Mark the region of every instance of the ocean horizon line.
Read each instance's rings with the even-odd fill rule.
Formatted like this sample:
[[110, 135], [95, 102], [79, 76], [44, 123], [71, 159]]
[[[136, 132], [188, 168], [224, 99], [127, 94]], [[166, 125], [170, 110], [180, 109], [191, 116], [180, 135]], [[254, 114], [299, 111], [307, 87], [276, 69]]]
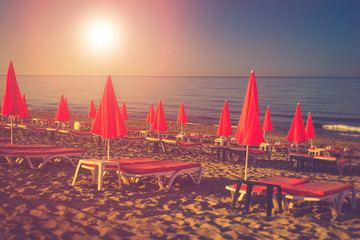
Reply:
[[[217, 76], [211, 75], [113, 75], [109, 74], [113, 77], [140, 77], [153, 78], [151, 77], [164, 78], [168, 77], [175, 78], [190, 78], [188, 77], [195, 78], [245, 78], [250, 76], [248, 75], [215, 75]], [[338, 75], [334, 76], [324, 75], [278, 75], [280, 76], [274, 75], [256, 75], [256, 77], [265, 78], [360, 78], [360, 74], [359, 76], [351, 76], [343, 75], [345, 76]], [[85, 75], [77, 74], [16, 74], [16, 76], [66, 76], [77, 77], [75, 76], [84, 77], [98, 77], [107, 76], [107, 74], [105, 75], [93, 75], [83, 74]], [[5, 76], [8, 74], [0, 74], [0, 76]]]

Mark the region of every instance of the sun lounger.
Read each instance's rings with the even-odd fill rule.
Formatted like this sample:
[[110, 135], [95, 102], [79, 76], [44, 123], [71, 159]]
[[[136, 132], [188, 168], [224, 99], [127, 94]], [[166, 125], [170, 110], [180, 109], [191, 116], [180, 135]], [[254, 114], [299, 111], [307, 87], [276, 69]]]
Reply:
[[290, 152], [289, 155], [291, 160], [295, 160], [294, 167], [295, 171], [303, 170], [306, 162], [310, 162], [312, 165], [313, 172], [318, 172], [320, 169], [321, 164], [325, 165], [330, 164], [336, 165], [339, 174], [342, 175], [344, 167], [348, 166], [351, 172], [351, 159], [343, 158], [339, 158], [327, 156], [315, 156], [311, 154], [306, 153]]
[[[7, 159], [9, 163], [14, 161], [11, 159], [15, 158], [17, 163], [21, 163], [25, 158], [29, 164], [32, 169], [39, 169], [43, 168], [46, 163], [52, 159], [59, 158], [63, 158], [71, 162], [74, 167], [75, 165], [70, 157], [79, 157], [83, 158], [86, 154], [86, 150], [82, 149], [48, 147], [49, 148], [27, 149], [16, 149], [0, 150], [0, 155]], [[41, 159], [41, 163], [36, 168], [31, 159], [35, 159], [33, 158], [37, 158]]]
[[[253, 164], [254, 164], [257, 162], [258, 158], [265, 157], [267, 157], [270, 162], [271, 157], [271, 153], [270, 151], [266, 151], [255, 149], [249, 148], [249, 153], [248, 151], [249, 157], [249, 162]], [[246, 152], [246, 148], [244, 147], [229, 147], [231, 160], [238, 161], [239, 157], [241, 156], [245, 156]]]
[[136, 142], [140, 142], [141, 143], [146, 141], [146, 138], [144, 137], [138, 137], [127, 135], [125, 136], [123, 136], [119, 138], [120, 141], [122, 145], [125, 149], [129, 148], [132, 144]]
[[76, 141], [77, 140], [90, 139], [92, 139], [93, 135], [91, 132], [80, 131], [70, 130], [68, 132], [72, 138], [72, 139]]
[[142, 128], [127, 128], [127, 131], [129, 135], [134, 136], [139, 136], [143, 135], [141, 133], [141, 131], [145, 131], [148, 129]]
[[[54, 148], [54, 146], [48, 145], [39, 144], [31, 145], [33, 144], [25, 145], [19, 145], [3, 144], [5, 145], [0, 145], [0, 150], [18, 150], [35, 149], [52, 148]], [[15, 163], [12, 159], [11, 157], [5, 157], [5, 158], [11, 166], [12, 165]]]
[[[346, 184], [323, 182], [313, 182], [308, 179], [281, 177], [269, 177], [271, 178], [261, 179], [254, 182], [278, 185], [282, 187], [283, 198], [282, 198], [285, 210], [288, 211], [293, 206], [294, 200], [313, 201], [327, 201], [331, 203], [331, 211], [334, 217], [341, 212], [344, 198], [351, 194], [351, 204], [352, 208], [355, 208], [356, 200], [356, 190], [352, 184]], [[230, 185], [225, 187], [232, 192], [233, 202], [234, 207], [234, 201], [241, 200], [246, 193], [247, 187], [242, 185], [239, 190], [240, 196], [236, 193], [237, 185]], [[255, 186], [252, 190], [252, 194], [263, 195], [267, 194], [267, 188], [263, 186]]]
[[[177, 176], [183, 174], [187, 174], [192, 179], [194, 183], [199, 184], [202, 178], [203, 168], [200, 163], [189, 163], [173, 161], [161, 161], [157, 162], [140, 164], [135, 164], [127, 165], [120, 167], [121, 174], [124, 176], [134, 178], [152, 177], [157, 179], [159, 185], [161, 190], [169, 190]], [[193, 174], [197, 172], [197, 177], [195, 181]], [[163, 178], [168, 177], [166, 184], [164, 183]]]
[[293, 207], [294, 200], [313, 201], [325, 201], [330, 202], [330, 206], [331, 212], [333, 217], [336, 217], [342, 210], [343, 201], [347, 196], [351, 194], [351, 205], [354, 210], [356, 206], [356, 190], [352, 184], [333, 183], [327, 182], [310, 182], [288, 188], [284, 188], [285, 196], [284, 207], [288, 210]]
[[343, 170], [345, 166], [348, 166], [350, 171], [351, 171], [351, 159], [344, 158], [340, 158], [327, 156], [313, 156], [314, 160], [318, 162], [316, 163], [318, 167], [319, 169], [320, 167], [320, 165], [323, 164], [326, 166], [328, 164], [332, 164], [337, 166], [338, 173], [341, 175], [343, 174]]
[[211, 144], [209, 145], [210, 149], [210, 160], [212, 159], [214, 155], [214, 150], [216, 153], [216, 158], [219, 160], [226, 161], [228, 158], [231, 162], [231, 153], [228, 147], [226, 146], [222, 146], [214, 144]]
[[281, 151], [286, 151], [284, 152], [289, 153], [292, 149], [296, 148], [295, 146], [288, 144], [281, 143], [279, 142], [275, 142], [277, 143], [273, 144], [273, 148], [276, 150]]
[[161, 138], [161, 143], [165, 152], [167, 153], [171, 151], [174, 148], [178, 147], [177, 140], [173, 139], [169, 139], [163, 138], [162, 140]]
[[200, 149], [198, 150], [201, 151], [202, 151], [202, 143], [196, 142], [189, 142], [181, 141], [177, 141], [177, 145], [179, 149], [180, 152], [184, 154], [185, 154], [190, 150]]
[[[159, 185], [161, 190], [169, 190], [177, 176], [182, 174], [186, 174], [190, 176], [194, 183], [199, 184], [202, 178], [203, 168], [200, 163], [190, 163], [171, 161], [159, 160], [155, 159], [139, 158], [132, 159], [128, 159], [110, 160], [110, 162], [115, 162], [119, 164], [120, 170], [120, 174], [124, 182], [127, 183], [136, 182], [139, 178], [148, 177], [152, 177], [157, 179]], [[104, 163], [103, 171], [98, 174], [105, 174], [105, 171], [117, 170], [116, 166], [111, 165], [107, 165]], [[93, 173], [95, 170], [95, 164], [89, 163], [82, 163], [81, 167], [91, 170]], [[97, 175], [93, 174], [93, 184], [95, 181]], [[164, 177], [169, 177], [166, 183], [163, 181]], [[195, 179], [193, 175], [197, 173], [197, 178]], [[74, 185], [76, 178], [74, 178], [73, 185]]]
[[[122, 167], [126, 165], [146, 163], [157, 162], [162, 160], [147, 159], [141, 158], [136, 158], [132, 159], [112, 160], [109, 161], [105, 160], [87, 159], [83, 159], [79, 160], [75, 173], [72, 184], [74, 187], [80, 168], [84, 168], [90, 170], [92, 174], [92, 183], [95, 183], [95, 180], [98, 179], [98, 190], [102, 190], [103, 180], [103, 176], [108, 172], [112, 170], [116, 170], [118, 178], [119, 183], [119, 187], [121, 186], [120, 177], [120, 167]], [[128, 183], [127, 179], [123, 178], [126, 183]]]
[[199, 149], [197, 148], [202, 149], [202, 143], [196, 142], [188, 142], [171, 139], [162, 139], [162, 143], [165, 150], [165, 152], [169, 152], [175, 147], [177, 147], [180, 153], [185, 154], [191, 149], [192, 150]]
[[314, 172], [318, 171], [317, 170], [317, 163], [314, 159], [312, 155], [308, 153], [290, 152], [289, 151], [290, 161], [294, 161], [294, 168], [296, 172], [297, 172], [304, 169], [305, 163], [311, 163], [313, 171]]
[[12, 144], [14, 145], [8, 144], [4, 144], [6, 145], [0, 145], [0, 150], [17, 150], [34, 149], [41, 149], [52, 148], [56, 148], [55, 146], [42, 144]]
[[232, 206], [232, 210], [234, 210], [237, 201], [241, 201], [246, 194], [245, 210], [248, 211], [250, 202], [250, 198], [252, 194], [257, 195], [267, 195], [267, 215], [271, 216], [272, 211], [275, 211], [276, 208], [282, 211], [281, 205], [282, 199], [282, 188], [286, 186], [295, 186], [299, 184], [305, 183], [311, 181], [307, 179], [290, 178], [284, 177], [278, 177], [274, 176], [276, 177], [272, 177], [255, 181], [239, 181], [239, 183], [232, 185], [226, 186], [226, 189], [230, 190], [233, 200]]
[[154, 144], [154, 152], [159, 152], [159, 147], [161, 146], [163, 150], [163, 152], [166, 152], [166, 150], [163, 144], [162, 145], [162, 140], [161, 138], [153, 137], [146, 137], [146, 141], [147, 139], [145, 146], [145, 150], [146, 152], [150, 150], [150, 143], [153, 144]]

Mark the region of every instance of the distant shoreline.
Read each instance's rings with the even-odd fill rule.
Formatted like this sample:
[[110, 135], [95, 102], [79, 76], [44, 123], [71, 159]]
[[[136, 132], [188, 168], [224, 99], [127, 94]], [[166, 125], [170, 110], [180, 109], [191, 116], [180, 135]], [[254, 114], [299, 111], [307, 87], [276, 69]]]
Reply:
[[[173, 75], [175, 76], [167, 75], [159, 75], [161, 76], [153, 75], [111, 75], [110, 73], [111, 76], [116, 77], [145, 77], [170, 78], [174, 78], [172, 77], [181, 78], [190, 78], [188, 77], [195, 78], [245, 78], [250, 76], [242, 75], [218, 75], [214, 76], [210, 75]], [[360, 76], [337, 76], [317, 75], [319, 76], [313, 75], [315, 76], [309, 75], [284, 75], [280, 76], [272, 75], [258, 75], [255, 77], [260, 78], [359, 78]], [[71, 76], [96, 77], [107, 76], [107, 74], [102, 75], [70, 74], [18, 74], [15, 76]], [[0, 74], [0, 76], [5, 76], [6, 78], [6, 73], [2, 73], [4, 74]]]

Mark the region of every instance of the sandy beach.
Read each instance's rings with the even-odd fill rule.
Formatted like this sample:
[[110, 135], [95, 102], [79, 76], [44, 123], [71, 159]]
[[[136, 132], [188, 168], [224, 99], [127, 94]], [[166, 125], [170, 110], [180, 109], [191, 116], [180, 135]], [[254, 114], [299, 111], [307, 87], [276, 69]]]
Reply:
[[[111, 158], [116, 159], [140, 157], [201, 163], [205, 169], [201, 183], [196, 186], [187, 175], [179, 176], [169, 191], [161, 191], [154, 179], [143, 179], [135, 184], [118, 186], [115, 173], [104, 175], [104, 191], [97, 191], [97, 185], [92, 184], [90, 171], [82, 170], [74, 187], [71, 184], [76, 169], [67, 161], [52, 161], [39, 170], [32, 170], [26, 162], [10, 166], [3, 157], [0, 162], [0, 222], [0, 239], [360, 239], [360, 204], [358, 192], [356, 209], [351, 209], [350, 204], [345, 202], [342, 213], [333, 219], [327, 202], [315, 203], [298, 201], [288, 213], [275, 212], [271, 218], [266, 217], [266, 200], [264, 196], [253, 196], [249, 212], [244, 211], [244, 201], [238, 203], [235, 211], [230, 213], [231, 199], [230, 192], [224, 188], [238, 179], [243, 178], [245, 161], [242, 157], [238, 162], [225, 162], [210, 158], [210, 150], [208, 143], [204, 143], [203, 151], [185, 154], [181, 154], [175, 149], [168, 153], [144, 152], [144, 144], [136, 144], [125, 151], [120, 144], [113, 141], [110, 154]], [[351, 172], [346, 170], [341, 177], [335, 169], [330, 167], [325, 171], [313, 173], [309, 167], [303, 171], [295, 172], [286, 152], [272, 152], [271, 161], [261, 160], [248, 168], [248, 180], [255, 180], [272, 176], [307, 178], [311, 180], [354, 184], [360, 191], [360, 141], [323, 137], [315, 137], [313, 144], [319, 146], [347, 147], [353, 149], [354, 155]], [[15, 135], [15, 144], [51, 144], [64, 147], [83, 148], [88, 149], [87, 158], [105, 159], [107, 146], [95, 146], [89, 141], [73, 141], [69, 138], [61, 138], [51, 143], [49, 139], [30, 136], [22, 137]], [[197, 124], [186, 124], [184, 131], [190, 133], [216, 135], [216, 127]], [[270, 142], [285, 142], [286, 133], [268, 132], [265, 139]], [[131, 119], [125, 122], [127, 127], [149, 127], [145, 120]], [[41, 118], [53, 118], [54, 114], [31, 110], [30, 116]], [[179, 132], [179, 125], [174, 122], [168, 122], [169, 130]], [[72, 115], [72, 121], [89, 121], [86, 116]], [[0, 137], [9, 137], [9, 131], [3, 131]]]

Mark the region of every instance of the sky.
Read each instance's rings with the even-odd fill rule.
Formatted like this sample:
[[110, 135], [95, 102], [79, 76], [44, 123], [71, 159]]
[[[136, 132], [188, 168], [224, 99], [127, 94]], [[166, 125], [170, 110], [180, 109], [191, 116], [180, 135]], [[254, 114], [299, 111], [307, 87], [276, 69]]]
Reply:
[[0, 0], [0, 74], [6, 74], [10, 61], [13, 62], [16, 74], [27, 75], [104, 75], [108, 74], [126, 76], [248, 76], [253, 68], [258, 76], [360, 76], [360, 0], [337, 1], [331, 0], [247, 0], [111, 0], [63, 0], [59, 1], [43, 0]]

